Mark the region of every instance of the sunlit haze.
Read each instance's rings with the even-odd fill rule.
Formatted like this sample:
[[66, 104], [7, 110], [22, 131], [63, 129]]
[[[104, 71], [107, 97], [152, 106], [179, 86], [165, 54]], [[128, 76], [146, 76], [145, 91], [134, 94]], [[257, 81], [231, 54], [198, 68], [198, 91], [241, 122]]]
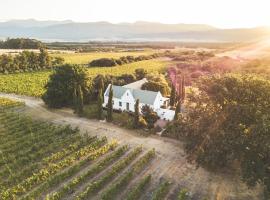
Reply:
[[222, 28], [250, 27], [261, 26], [270, 26], [270, 14], [269, 10], [270, 4], [269, 0], [206, 0], [202, 1], [196, 0], [123, 0], [50, 0], [43, 1], [39, 0], [0, 0], [1, 9], [0, 16], [1, 21], [13, 19], [27, 19], [31, 18], [39, 20], [72, 20], [78, 22], [83, 22], [106, 21], [114, 23], [126, 22], [145, 21], [168, 23], [184, 23], [207, 24]]

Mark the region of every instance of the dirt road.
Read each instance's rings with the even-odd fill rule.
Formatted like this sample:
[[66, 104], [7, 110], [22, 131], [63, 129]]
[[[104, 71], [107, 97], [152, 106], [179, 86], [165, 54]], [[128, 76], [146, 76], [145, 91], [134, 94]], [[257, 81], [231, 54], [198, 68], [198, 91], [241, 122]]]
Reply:
[[187, 163], [182, 142], [177, 141], [166, 138], [162, 138], [158, 136], [152, 136], [146, 137], [140, 136], [135, 132], [130, 130], [124, 129], [109, 123], [86, 119], [75, 116], [70, 109], [53, 110], [46, 108], [42, 100], [34, 98], [21, 96], [10, 94], [6, 94], [0, 93], [0, 96], [22, 101], [26, 103], [25, 113], [35, 119], [50, 121], [56, 124], [69, 125], [80, 128], [81, 132], [88, 132], [88, 134], [102, 136], [106, 136], [110, 139], [114, 138], [123, 144], [127, 144], [134, 146], [142, 144], [147, 149], [155, 148], [157, 152], [158, 156], [155, 162], [150, 169], [155, 178], [156, 181], [162, 177], [168, 178], [179, 185], [188, 188], [194, 196], [194, 199], [201, 199], [206, 197], [210, 200], [217, 200], [242, 199], [240, 200], [263, 199], [260, 195], [261, 192], [259, 188], [248, 190], [246, 186], [242, 183], [238, 177], [228, 174], [217, 174], [211, 173], [201, 168], [197, 168], [194, 165]]

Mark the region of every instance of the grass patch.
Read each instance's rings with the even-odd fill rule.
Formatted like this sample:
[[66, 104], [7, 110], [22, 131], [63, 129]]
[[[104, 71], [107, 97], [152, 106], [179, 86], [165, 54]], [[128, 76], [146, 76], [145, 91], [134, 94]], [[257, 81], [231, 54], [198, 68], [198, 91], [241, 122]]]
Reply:
[[87, 64], [93, 60], [103, 58], [113, 58], [117, 59], [123, 56], [132, 56], [149, 55], [155, 53], [155, 51], [149, 50], [145, 50], [147, 51], [131, 52], [100, 52], [82, 53], [65, 53], [55, 54], [51, 54], [51, 56], [56, 57], [60, 57], [64, 58], [66, 63], [75, 64]]
[[[29, 96], [40, 97], [44, 94], [45, 90], [44, 86], [45, 86], [48, 80], [49, 76], [52, 72], [52, 70], [48, 70], [50, 71], [29, 72], [16, 74], [0, 75], [0, 92], [20, 94], [21, 95], [25, 95]], [[168, 63], [164, 61], [158, 60], [148, 60], [144, 61], [113, 67], [93, 67], [88, 69], [89, 76], [93, 78], [94, 77], [99, 74], [103, 74], [104, 75], [108, 74], [118, 76], [124, 74], [133, 74], [137, 68], [145, 68], [149, 72], [159, 72], [164, 71]]]

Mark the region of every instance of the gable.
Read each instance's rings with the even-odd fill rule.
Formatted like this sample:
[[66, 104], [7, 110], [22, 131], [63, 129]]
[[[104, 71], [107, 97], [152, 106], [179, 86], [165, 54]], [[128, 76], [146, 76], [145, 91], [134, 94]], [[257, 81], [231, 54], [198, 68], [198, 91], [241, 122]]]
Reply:
[[135, 100], [133, 96], [132, 91], [128, 89], [129, 90], [125, 90], [127, 91], [122, 95], [121, 99], [124, 101], [133, 102], [135, 102]]

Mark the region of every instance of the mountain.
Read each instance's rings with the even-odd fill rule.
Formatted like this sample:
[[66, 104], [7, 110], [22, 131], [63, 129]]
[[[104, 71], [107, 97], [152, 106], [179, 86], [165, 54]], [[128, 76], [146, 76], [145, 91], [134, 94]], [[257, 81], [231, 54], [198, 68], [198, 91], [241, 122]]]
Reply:
[[26, 28], [33, 27], [45, 27], [53, 25], [62, 24], [72, 23], [72, 21], [71, 20], [57, 21], [47, 20], [49, 21], [40, 21], [33, 19], [28, 19], [26, 20], [12, 20], [5, 22], [0, 23], [0, 27], [22, 27]]
[[80, 41], [101, 40], [138, 41], [203, 41], [201, 42], [210, 41], [231, 42], [248, 41], [257, 39], [261, 37], [264, 37], [270, 33], [268, 29], [262, 27], [247, 29], [219, 29], [208, 25], [198, 24], [166, 24], [140, 21], [133, 23], [124, 23], [114, 24], [107, 22], [99, 22], [79, 23], [68, 20], [64, 21], [39, 21], [32, 19], [27, 20], [13, 20], [0, 23], [0, 38], [13, 37], [27, 37], [34, 38], [45, 41]]

